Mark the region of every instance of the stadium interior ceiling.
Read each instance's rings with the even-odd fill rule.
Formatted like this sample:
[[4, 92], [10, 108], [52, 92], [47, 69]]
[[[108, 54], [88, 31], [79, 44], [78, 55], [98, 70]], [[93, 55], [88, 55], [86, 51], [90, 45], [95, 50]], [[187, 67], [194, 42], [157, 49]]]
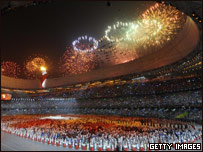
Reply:
[[[170, 2], [166, 1], [165, 4], [174, 6], [178, 9], [182, 11], [187, 15], [191, 17], [198, 27], [199, 31], [199, 40], [196, 48], [185, 57], [176, 62], [146, 71], [125, 74], [125, 73], [109, 78], [105, 78], [97, 80], [80, 83], [74, 82], [71, 84], [63, 86], [52, 87], [44, 89], [37, 88], [35, 89], [31, 88], [31, 89], [27, 88], [25, 89], [21, 88], [17, 88], [10, 86], [11, 87], [1, 85], [1, 90], [3, 93], [22, 94], [28, 94], [32, 96], [42, 94], [46, 95], [51, 93], [68, 92], [79, 90], [89, 89], [95, 87], [107, 87], [124, 85], [136, 83], [148, 83], [152, 82], [157, 83], [165, 81], [169, 81], [175, 79], [201, 78], [202, 68], [202, 2], [198, 1], [189, 1], [189, 2], [179, 1]], [[42, 3], [50, 3], [53, 1], [28, 1], [30, 2], [24, 1], [13, 1], [11, 2], [2, 2], [1, 9], [2, 16], [10, 12], [10, 11], [14, 11], [20, 7], [28, 7], [32, 5], [39, 5]], [[4, 84], [4, 82], [7, 78], [5, 76], [1, 76], [1, 84]]]

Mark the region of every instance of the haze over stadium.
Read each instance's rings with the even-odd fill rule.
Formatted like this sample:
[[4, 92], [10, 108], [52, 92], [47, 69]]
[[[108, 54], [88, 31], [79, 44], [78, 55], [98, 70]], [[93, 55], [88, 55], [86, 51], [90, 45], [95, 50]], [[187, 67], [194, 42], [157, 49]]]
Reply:
[[97, 2], [89, 1], [83, 2], [63, 1], [59, 2], [51, 1], [21, 1], [4, 1], [1, 8], [2, 18], [2, 35], [1, 78], [1, 150], [6, 151], [38, 150], [53, 151], [131, 151], [150, 151], [150, 144], [159, 143], [172, 143], [172, 150], [177, 150], [176, 143], [190, 143], [197, 147], [198, 144], [202, 144], [202, 82], [201, 76], [202, 68], [202, 20], [202, 2], [194, 1], [171, 2], [167, 1], [134, 1]]

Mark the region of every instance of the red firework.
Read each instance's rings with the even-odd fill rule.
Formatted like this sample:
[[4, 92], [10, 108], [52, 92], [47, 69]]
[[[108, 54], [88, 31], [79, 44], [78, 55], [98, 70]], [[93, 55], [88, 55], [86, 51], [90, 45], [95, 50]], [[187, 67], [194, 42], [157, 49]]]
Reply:
[[72, 49], [72, 47], [68, 47], [63, 56], [60, 60], [59, 64], [59, 70], [60, 72], [63, 76], [72, 75], [84, 73], [90, 71], [95, 68], [94, 57], [92, 53], [90, 52], [79, 52]]
[[3, 61], [1, 64], [1, 75], [9, 76], [10, 77], [19, 78], [19, 77], [21, 73], [21, 68], [17, 63], [10, 61]]

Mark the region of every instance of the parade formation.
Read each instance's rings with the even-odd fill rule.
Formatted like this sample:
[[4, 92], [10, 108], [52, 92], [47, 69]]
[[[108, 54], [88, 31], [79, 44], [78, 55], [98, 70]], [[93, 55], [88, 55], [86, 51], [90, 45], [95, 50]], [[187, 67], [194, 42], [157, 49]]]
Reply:
[[[119, 118], [110, 117], [106, 118], [98, 116], [73, 116], [77, 119], [70, 118], [67, 120], [58, 120], [46, 119], [40, 120], [39, 118], [43, 116], [12, 116], [4, 117], [1, 126], [2, 131], [24, 138], [45, 144], [59, 146], [66, 148], [75, 149], [97, 151], [149, 151], [149, 143], [172, 143], [174, 147], [176, 143], [194, 143], [202, 138], [202, 129], [198, 127], [193, 124], [188, 124], [176, 121], [169, 121], [163, 124], [165, 125], [160, 127], [159, 121], [151, 120], [152, 122], [143, 124], [138, 121], [124, 121], [125, 118]], [[135, 117], [130, 119], [136, 119]], [[125, 119], [127, 120], [130, 118]]]

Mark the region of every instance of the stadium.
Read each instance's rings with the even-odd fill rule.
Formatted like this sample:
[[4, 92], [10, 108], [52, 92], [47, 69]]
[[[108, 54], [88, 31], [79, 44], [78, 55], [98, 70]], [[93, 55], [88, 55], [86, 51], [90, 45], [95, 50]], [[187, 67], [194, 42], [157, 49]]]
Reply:
[[[44, 1], [3, 1], [1, 7], [2, 29], [1, 82], [1, 151], [122, 151], [189, 150], [202, 151], [202, 22], [202, 1], [132, 1], [126, 2], [116, 1], [108, 2], [104, 1], [68, 2]], [[161, 146], [157, 149], [153, 149], [152, 145], [157, 143], [168, 146]]]

